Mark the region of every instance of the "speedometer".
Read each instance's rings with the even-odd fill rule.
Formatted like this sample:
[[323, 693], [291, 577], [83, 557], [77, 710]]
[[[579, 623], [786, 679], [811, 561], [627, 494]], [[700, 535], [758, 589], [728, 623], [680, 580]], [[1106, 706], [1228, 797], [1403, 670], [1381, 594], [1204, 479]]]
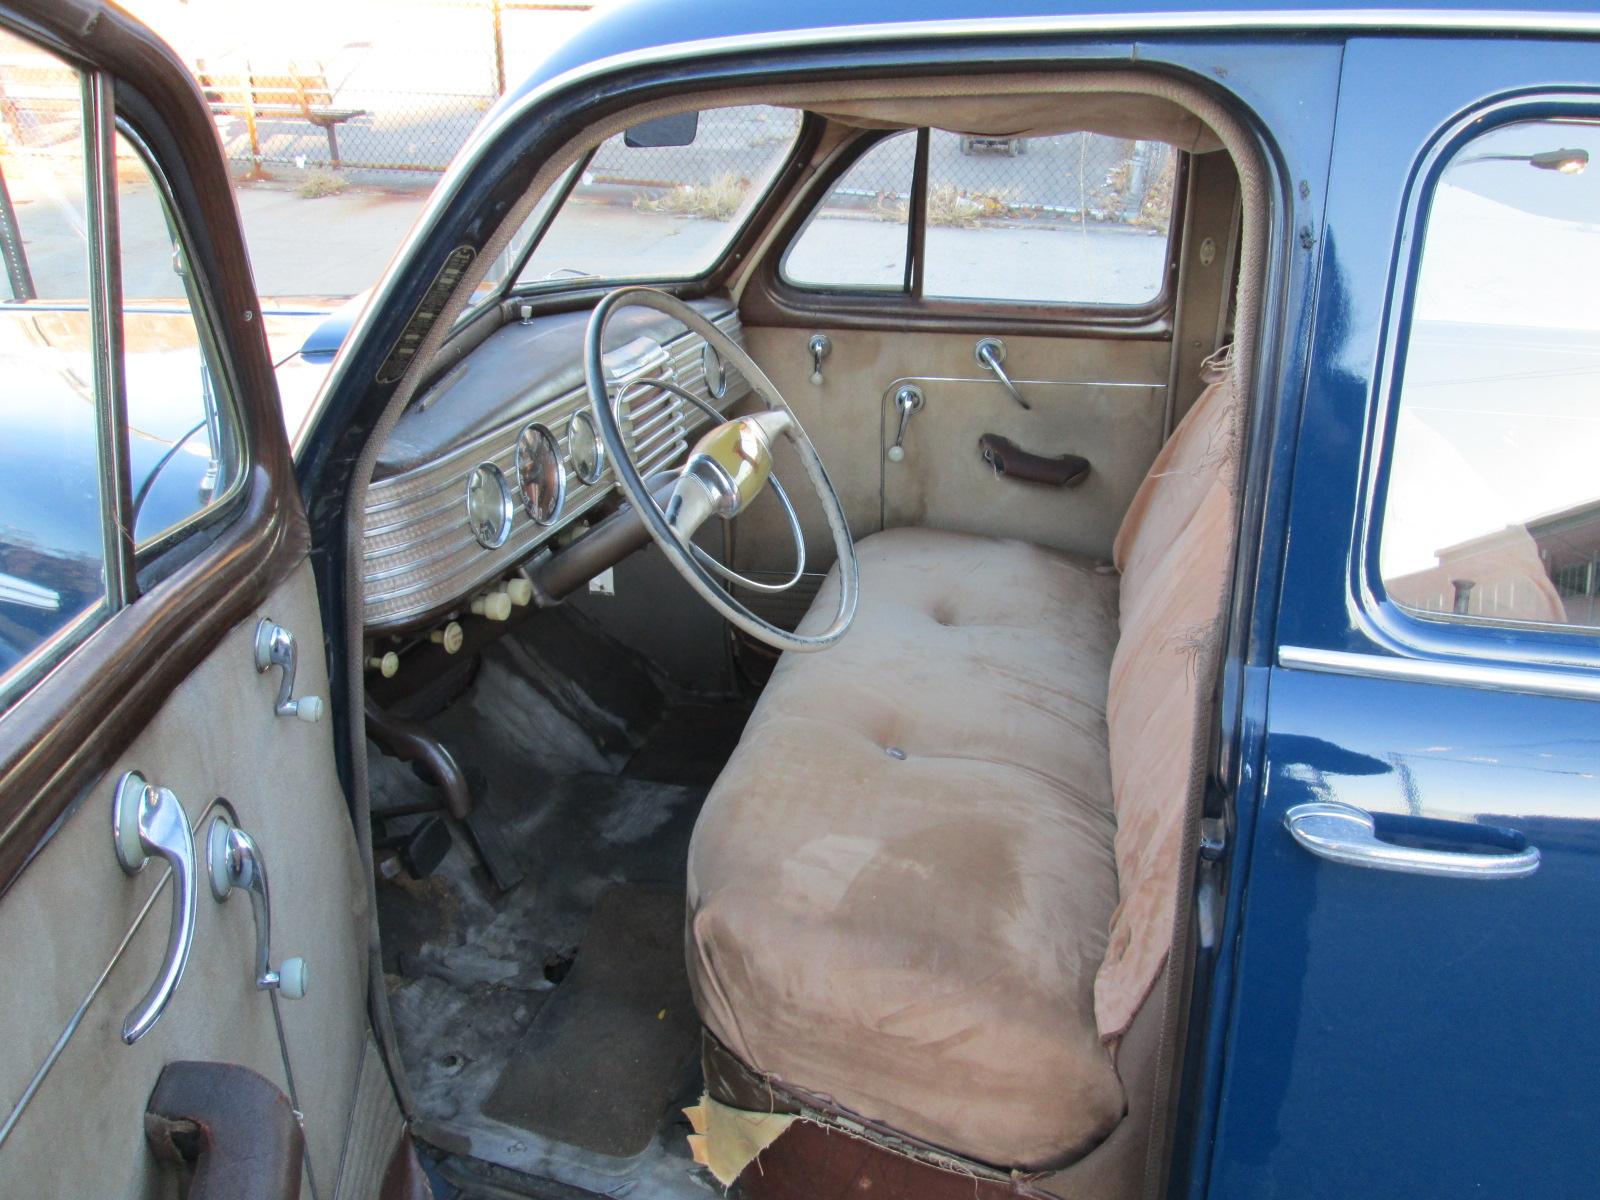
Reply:
[[468, 477], [466, 499], [467, 516], [470, 528], [480, 544], [489, 549], [499, 548], [510, 535], [514, 514], [513, 501], [503, 473], [494, 463], [482, 463], [474, 469]]
[[549, 429], [542, 424], [534, 423], [525, 427], [518, 438], [516, 456], [518, 487], [528, 514], [540, 525], [550, 525], [558, 519], [563, 505], [566, 477], [558, 442]]
[[604, 450], [599, 440], [592, 418], [587, 411], [579, 410], [572, 415], [568, 425], [568, 443], [570, 458], [574, 472], [582, 483], [593, 484], [598, 481], [605, 464]]

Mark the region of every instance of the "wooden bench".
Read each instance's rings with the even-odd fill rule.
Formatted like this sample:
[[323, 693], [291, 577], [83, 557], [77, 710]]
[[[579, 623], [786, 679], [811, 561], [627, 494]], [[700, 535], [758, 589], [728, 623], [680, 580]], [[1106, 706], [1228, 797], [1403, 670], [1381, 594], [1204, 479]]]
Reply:
[[233, 76], [201, 71], [197, 77], [213, 115], [244, 116], [248, 129], [252, 159], [259, 165], [262, 157], [257, 122], [261, 119], [300, 119], [322, 129], [327, 137], [331, 167], [337, 170], [341, 165], [336, 129], [340, 124], [366, 114], [364, 109], [339, 107], [334, 104], [335, 93], [320, 63], [308, 69], [293, 65], [279, 73], [261, 73], [248, 69], [246, 74]]

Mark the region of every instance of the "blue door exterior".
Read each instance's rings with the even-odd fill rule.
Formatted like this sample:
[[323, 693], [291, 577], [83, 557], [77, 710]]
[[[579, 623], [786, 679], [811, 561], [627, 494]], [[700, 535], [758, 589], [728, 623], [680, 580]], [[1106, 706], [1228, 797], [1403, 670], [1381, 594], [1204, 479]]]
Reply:
[[[1268, 513], [1262, 555], [1282, 563], [1281, 583], [1265, 570], [1258, 608], [1277, 611], [1271, 663], [1246, 673], [1246, 759], [1228, 901], [1234, 935], [1223, 949], [1214, 993], [1233, 991], [1212, 1045], [1211, 1138], [1198, 1134], [1192, 1175], [1173, 1191], [1236, 1198], [1402, 1196], [1594, 1196], [1600, 1189], [1600, 1020], [1600, 641], [1593, 632], [1416, 619], [1385, 598], [1369, 552], [1385, 482], [1383, 401], [1394, 374], [1407, 285], [1419, 251], [1416, 216], [1427, 195], [1429, 156], [1510, 115], [1600, 116], [1600, 49], [1580, 41], [1352, 39], [1344, 57], [1324, 225], [1317, 232], [1316, 313], [1282, 526]], [[1501, 837], [1484, 826], [1514, 830], [1541, 853], [1538, 871], [1519, 879], [1434, 878], [1344, 865], [1315, 856], [1291, 839], [1284, 816], [1297, 803], [1350, 802], [1429, 845]], [[1531, 383], [1507, 380], [1508, 402]], [[1273, 470], [1282, 479], [1290, 462], [1283, 450]]]

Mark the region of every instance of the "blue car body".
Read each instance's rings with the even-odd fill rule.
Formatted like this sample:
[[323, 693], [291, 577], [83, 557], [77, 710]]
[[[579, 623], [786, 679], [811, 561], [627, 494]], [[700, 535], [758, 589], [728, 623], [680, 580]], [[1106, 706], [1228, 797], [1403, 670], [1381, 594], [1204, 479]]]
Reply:
[[[1222, 779], [1206, 810], [1213, 844], [1198, 871], [1194, 986], [1169, 1192], [1182, 1197], [1581, 1196], [1600, 1190], [1600, 1024], [1591, 1019], [1600, 970], [1600, 650], [1593, 633], [1418, 621], [1375, 590], [1369, 498], [1384, 482], [1382, 403], [1395, 374], [1391, 340], [1419, 249], [1413, 202], [1434, 156], [1476, 113], [1507, 104], [1537, 114], [1553, 96], [1600, 119], [1600, 19], [1580, 3], [1544, 3], [1536, 13], [1468, 0], [1441, 8], [1164, 4], [1119, 0], [1069, 11], [1062, 0], [890, 0], [758, 6], [745, 0], [639, 0], [601, 17], [500, 99], [444, 180], [403, 251], [351, 328], [326, 331], [342, 348], [298, 461], [328, 629], [345, 629], [347, 478], [393, 388], [393, 357], [416, 335], [416, 315], [454, 252], [482, 247], [550, 150], [601, 109], [702, 82], [935, 70], [980, 58], [998, 68], [1139, 66], [1200, 83], [1246, 117], [1269, 165], [1273, 215], [1263, 311], [1268, 314], [1243, 481], [1243, 521], [1220, 728]], [[1285, 831], [1285, 813], [1298, 803], [1345, 800], [1385, 818], [1514, 830], [1543, 855], [1535, 875], [1502, 885], [1351, 869], [1309, 855]], [[182, 436], [135, 447], [135, 479], [157, 475], [153, 506], [198, 485], [192, 454], [159, 460]], [[42, 445], [91, 412], [41, 404], [37, 428]], [[95, 547], [47, 523], [67, 573]], [[0, 511], [36, 484], [20, 476], [0, 482]]]

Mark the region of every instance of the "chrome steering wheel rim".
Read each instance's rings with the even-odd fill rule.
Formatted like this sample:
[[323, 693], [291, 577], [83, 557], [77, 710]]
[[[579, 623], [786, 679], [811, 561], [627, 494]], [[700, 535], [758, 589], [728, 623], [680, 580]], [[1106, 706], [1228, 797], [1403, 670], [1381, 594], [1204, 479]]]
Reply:
[[[781, 394], [741, 346], [687, 303], [658, 289], [637, 286], [614, 289], [601, 300], [592, 313], [586, 330], [584, 368], [592, 413], [622, 491], [644, 520], [648, 533], [691, 587], [738, 629], [776, 649], [810, 653], [831, 647], [847, 632], [854, 618], [859, 588], [859, 567], [843, 506], [812, 443]], [[719, 356], [738, 370], [768, 410], [784, 414], [788, 424], [784, 431], [824, 509], [836, 553], [837, 598], [833, 617], [820, 633], [808, 634], [787, 631], [759, 617], [724, 588], [693, 552], [692, 541], [679, 535], [655, 501], [629, 454], [606, 383], [603, 354], [606, 327], [614, 311], [627, 306], [646, 307], [678, 321], [713, 347]]]

